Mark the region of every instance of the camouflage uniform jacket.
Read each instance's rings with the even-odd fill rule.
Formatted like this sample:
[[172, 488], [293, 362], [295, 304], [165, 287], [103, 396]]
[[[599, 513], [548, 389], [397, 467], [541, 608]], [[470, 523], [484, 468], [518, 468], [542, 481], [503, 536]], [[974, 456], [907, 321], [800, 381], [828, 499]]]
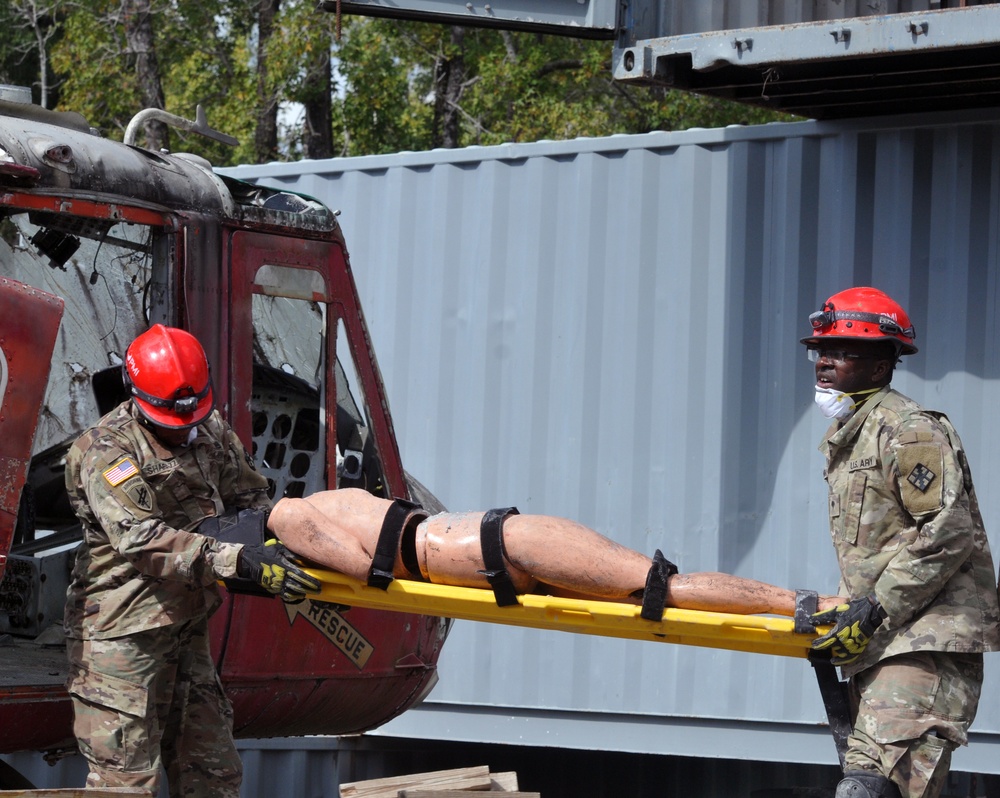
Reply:
[[68, 593], [64, 624], [69, 638], [106, 639], [185, 621], [211, 612], [221, 603], [215, 580], [234, 575], [240, 546], [223, 544], [191, 531], [206, 517], [234, 509], [270, 507], [266, 480], [257, 470], [238, 437], [215, 410], [197, 429], [197, 437], [186, 447], [167, 448], [141, 424], [130, 400], [117, 407], [74, 442], [67, 456], [65, 477], [71, 505], [82, 523], [84, 540], [78, 552]]
[[891, 656], [913, 651], [983, 652], [1000, 649], [1000, 612], [992, 559], [965, 452], [956, 431], [944, 414], [923, 409], [910, 399], [888, 387], [871, 396], [847, 421], [833, 424], [820, 447], [827, 457], [825, 476], [829, 486], [830, 528], [842, 575], [841, 593], [856, 597], [875, 594], [889, 615], [860, 659], [844, 671], [848, 676]]

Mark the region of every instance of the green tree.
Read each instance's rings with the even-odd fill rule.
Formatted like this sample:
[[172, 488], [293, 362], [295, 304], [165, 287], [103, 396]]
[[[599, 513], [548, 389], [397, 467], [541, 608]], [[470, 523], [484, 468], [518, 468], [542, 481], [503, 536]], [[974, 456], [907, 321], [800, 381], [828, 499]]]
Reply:
[[0, 28], [5, 32], [0, 41], [0, 83], [32, 87], [37, 102], [44, 107], [51, 107], [56, 93], [49, 62], [50, 47], [61, 32], [59, 21], [61, 10], [61, 0], [8, 0], [0, 4]]
[[136, 111], [151, 105], [191, 119], [198, 104], [204, 106], [211, 126], [237, 137], [242, 143], [235, 149], [198, 137], [146, 126], [148, 145], [181, 148], [201, 154], [220, 165], [300, 157], [314, 158], [610, 134], [769, 121], [775, 114], [684, 93], [616, 84], [611, 78], [610, 42], [359, 17], [345, 17], [340, 26], [334, 15], [318, 11], [313, 0], [172, 0], [168, 3], [132, 0], [46, 0], [54, 10], [45, 17], [45, 30], [57, 34], [41, 52], [24, 7], [44, 0], [9, 0], [4, 12], [19, 6], [21, 25], [0, 49], [0, 65], [13, 63], [13, 53], [31, 52], [33, 69], [39, 70], [38, 53], [50, 50], [50, 62], [59, 84], [59, 108], [79, 111], [108, 135], [120, 136]]
[[345, 92], [341, 107], [344, 134], [340, 142], [343, 154], [354, 154], [604, 135], [764, 122], [784, 117], [771, 112], [667, 89], [620, 85], [611, 79], [611, 43], [556, 36], [359, 18], [351, 18], [335, 53]]

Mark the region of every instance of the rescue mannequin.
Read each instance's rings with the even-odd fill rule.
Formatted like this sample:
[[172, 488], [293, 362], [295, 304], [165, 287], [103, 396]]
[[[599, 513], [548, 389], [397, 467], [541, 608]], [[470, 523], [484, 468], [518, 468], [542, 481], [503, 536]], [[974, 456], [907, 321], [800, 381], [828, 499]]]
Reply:
[[[511, 595], [538, 591], [563, 596], [643, 603], [643, 617], [658, 621], [665, 606], [699, 610], [748, 614], [765, 613], [794, 616], [797, 592], [745, 578], [719, 573], [680, 574], [658, 551], [653, 559], [612, 541], [578, 522], [552, 516], [519, 514], [514, 510], [428, 515], [414, 504], [378, 498], [361, 489], [348, 488], [317, 493], [302, 499], [283, 498], [275, 504], [266, 524], [288, 549], [314, 562], [363, 581], [383, 587], [396, 578], [487, 589], [492, 586], [500, 604], [515, 602]], [[484, 562], [483, 546], [492, 538], [503, 553], [502, 568]], [[840, 603], [836, 596], [819, 597], [819, 610], [833, 608]], [[495, 571], [505, 569], [512, 592], [505, 587], [506, 579]], [[390, 554], [379, 565], [378, 549]]]

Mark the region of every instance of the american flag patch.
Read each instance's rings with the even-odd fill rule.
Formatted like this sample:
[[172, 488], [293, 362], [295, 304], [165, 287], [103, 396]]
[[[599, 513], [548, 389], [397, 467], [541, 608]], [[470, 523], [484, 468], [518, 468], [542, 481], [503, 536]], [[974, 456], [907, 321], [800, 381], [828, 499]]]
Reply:
[[137, 466], [132, 460], [125, 458], [103, 472], [103, 476], [112, 487], [116, 486], [139, 473]]

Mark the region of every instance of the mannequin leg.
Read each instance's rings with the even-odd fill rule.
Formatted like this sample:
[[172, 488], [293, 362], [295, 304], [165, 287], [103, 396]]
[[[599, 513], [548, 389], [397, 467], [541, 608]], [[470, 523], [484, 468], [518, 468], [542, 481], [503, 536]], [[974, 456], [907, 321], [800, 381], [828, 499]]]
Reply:
[[[504, 525], [504, 557], [518, 593], [532, 592], [541, 584], [544, 590], [559, 595], [639, 602], [652, 559], [628, 548], [575, 521], [546, 515], [508, 515]], [[392, 502], [375, 497], [360, 488], [320, 492], [303, 499], [281, 499], [271, 512], [268, 527], [293, 551], [309, 559], [360, 580], [366, 580], [385, 513]], [[416, 555], [424, 578], [435, 583], [488, 589], [480, 543], [480, 525], [484, 512], [440, 513], [421, 522], [416, 529]], [[667, 607], [745, 614], [765, 613], [794, 616], [795, 591], [723, 573], [704, 572], [672, 575], [668, 582]], [[819, 609], [823, 611], [841, 602], [836, 596], [820, 596]], [[397, 555], [394, 574], [406, 579], [408, 572]]]
[[367, 579], [382, 522], [391, 502], [374, 496], [361, 489], [341, 489], [334, 491], [323, 491], [302, 499], [283, 498], [275, 504], [268, 521], [268, 528], [291, 550], [308, 559], [360, 580]]

